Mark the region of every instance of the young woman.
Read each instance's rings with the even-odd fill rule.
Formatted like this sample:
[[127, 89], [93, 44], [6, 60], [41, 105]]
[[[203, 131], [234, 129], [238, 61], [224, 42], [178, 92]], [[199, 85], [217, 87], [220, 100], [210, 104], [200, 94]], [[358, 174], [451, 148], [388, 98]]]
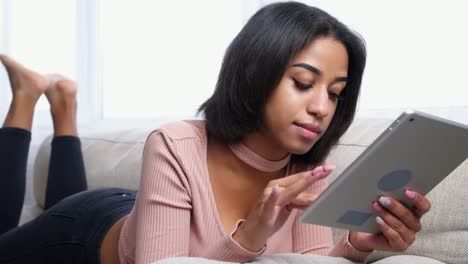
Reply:
[[[326, 187], [326, 178], [335, 167], [324, 163], [327, 155], [352, 122], [356, 108], [366, 56], [364, 43], [358, 36], [337, 20], [319, 9], [295, 2], [266, 5], [252, 17], [230, 45], [225, 55], [214, 94], [199, 109], [205, 120], [177, 122], [165, 125], [149, 135], [144, 150], [140, 186], [137, 196], [134, 191], [112, 188], [85, 191], [86, 182], [75, 122], [75, 85], [70, 81], [59, 78], [46, 78], [21, 66], [8, 57], [0, 57], [8, 70], [13, 92], [13, 101], [0, 135], [0, 170], [2, 182], [1, 200], [9, 214], [1, 219], [0, 256], [0, 263], [46, 262], [85, 263], [147, 263], [173, 256], [194, 256], [226, 261], [245, 262], [263, 254], [290, 252], [339, 256], [361, 262], [373, 250], [403, 251], [412, 244], [421, 226], [420, 218], [430, 209], [430, 203], [423, 195], [407, 190], [406, 195], [415, 202], [412, 210], [390, 197], [382, 197], [374, 204], [381, 234], [373, 235], [349, 231], [333, 248], [330, 228], [299, 223], [298, 218], [303, 210]], [[24, 194], [24, 177], [33, 110], [38, 97], [44, 92], [49, 100], [54, 121], [55, 137], [53, 141], [45, 206], [51, 207], [35, 220], [16, 228]]]

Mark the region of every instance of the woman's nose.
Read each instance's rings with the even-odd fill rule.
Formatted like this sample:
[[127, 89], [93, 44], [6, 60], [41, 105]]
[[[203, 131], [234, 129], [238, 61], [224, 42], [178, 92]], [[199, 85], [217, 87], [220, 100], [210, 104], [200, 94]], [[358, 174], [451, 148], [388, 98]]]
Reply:
[[308, 104], [308, 108], [307, 110], [310, 114], [315, 116], [318, 118], [323, 118], [327, 116], [329, 112], [330, 102], [328, 92], [326, 86], [325, 88], [321, 87], [316, 87], [316, 89], [314, 89]]

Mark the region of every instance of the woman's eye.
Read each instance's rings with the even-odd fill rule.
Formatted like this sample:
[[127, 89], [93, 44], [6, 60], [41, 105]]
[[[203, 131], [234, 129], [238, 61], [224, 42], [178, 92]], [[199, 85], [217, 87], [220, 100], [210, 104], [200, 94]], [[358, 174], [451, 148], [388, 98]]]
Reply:
[[296, 87], [302, 90], [304, 90], [308, 89], [312, 87], [312, 84], [307, 84], [300, 82], [297, 80], [293, 78], [294, 83]]
[[343, 96], [340, 95], [333, 92], [329, 92], [329, 95], [333, 101], [337, 101], [335, 100], [342, 101], [344, 99]]

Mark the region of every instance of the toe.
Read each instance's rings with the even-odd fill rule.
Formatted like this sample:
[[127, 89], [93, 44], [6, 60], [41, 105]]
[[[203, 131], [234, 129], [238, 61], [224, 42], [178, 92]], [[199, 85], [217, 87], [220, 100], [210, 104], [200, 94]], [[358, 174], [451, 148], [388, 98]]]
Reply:
[[6, 55], [2, 54], [0, 54], [0, 59], [5, 66], [8, 70], [12, 68], [16, 68], [20, 66], [22, 65], [20, 64], [14, 60], [10, 57]]

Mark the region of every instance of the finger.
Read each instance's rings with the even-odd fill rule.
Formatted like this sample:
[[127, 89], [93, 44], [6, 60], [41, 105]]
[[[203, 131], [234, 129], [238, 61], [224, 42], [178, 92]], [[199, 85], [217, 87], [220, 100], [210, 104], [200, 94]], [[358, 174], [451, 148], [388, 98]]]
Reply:
[[277, 189], [282, 189], [278, 185], [274, 185], [272, 186], [268, 186], [264, 189], [262, 198], [260, 199], [260, 203], [263, 204], [267, 203], [267, 202], [270, 198], [272, 192], [275, 187], [276, 186], [278, 186]]
[[329, 173], [335, 169], [335, 165], [326, 164], [328, 165], [322, 166], [318, 166], [311, 170], [306, 171], [295, 174], [275, 180], [271, 181], [270, 184], [271, 187], [277, 184], [278, 184], [282, 187], [287, 187], [295, 183], [299, 180], [307, 175], [318, 175], [322, 173]]
[[376, 220], [378, 228], [388, 240], [389, 245], [393, 251], [402, 251], [406, 250], [408, 246], [407, 245], [406, 243], [397, 231], [393, 230], [380, 216], [376, 216]]
[[399, 233], [400, 237], [409, 245], [413, 243], [415, 239], [415, 232], [417, 231], [410, 230], [406, 225], [406, 224], [401, 221], [397, 218], [391, 213], [385, 209], [384, 209], [376, 202], [374, 202], [373, 207], [379, 217], [384, 220], [384, 222], [388, 225], [394, 230]]
[[278, 185], [283, 188], [287, 187], [303, 178], [308, 176], [312, 174], [314, 172], [312, 171], [306, 171], [291, 175], [278, 179], [270, 181], [268, 185], [271, 188], [273, 188], [273, 186]]
[[406, 190], [405, 193], [406, 197], [412, 202], [414, 206], [413, 206], [412, 210], [415, 214], [417, 218], [420, 218], [430, 210], [432, 205], [431, 204], [429, 200], [424, 196], [416, 192], [410, 190]]
[[292, 209], [302, 210], [302, 211], [307, 209], [308, 207], [309, 206], [305, 206], [297, 205], [289, 204], [286, 206], [286, 210], [287, 209], [290, 211], [294, 210]]
[[315, 201], [318, 196], [319, 195], [315, 194], [305, 192], [298, 195], [298, 196], [290, 201], [290, 205], [293, 206], [309, 206], [311, 203]]
[[323, 170], [326, 172], [330, 172], [334, 170], [335, 168], [336, 170], [336, 166], [332, 164], [327, 164], [323, 165]]
[[270, 194], [264, 203], [264, 214], [267, 216], [272, 216], [274, 215], [275, 207], [276, 206], [279, 195], [279, 187], [280, 186], [276, 185], [272, 188], [272, 190]]
[[301, 193], [286, 206], [289, 210], [295, 209], [304, 210], [314, 201], [315, 201], [318, 196], [317, 194], [305, 193]]
[[287, 205], [301, 193], [307, 189], [314, 181], [314, 176], [310, 174], [303, 174], [301, 178], [297, 179], [294, 183], [286, 187], [283, 187], [280, 194], [279, 201], [278, 205], [283, 206]]
[[387, 251], [391, 250], [390, 245], [389, 247], [388, 239], [380, 232], [377, 234], [362, 233], [359, 235], [365, 238], [363, 239], [367, 241], [369, 245], [372, 245], [372, 248], [375, 250]]
[[324, 178], [330, 174], [328, 173], [323, 173], [316, 176], [314, 175], [306, 175], [296, 182], [285, 188], [281, 191], [279, 199], [278, 205], [283, 206], [287, 205], [288, 204], [300, 194], [310, 187], [310, 185], [319, 180]]
[[421, 224], [418, 216], [414, 212], [404, 205], [398, 201], [390, 197], [386, 196], [382, 196], [378, 199], [378, 203], [392, 213], [395, 217], [401, 221], [410, 229], [418, 233], [421, 229]]
[[[307, 192], [306, 192], [299, 194], [295, 199], [290, 202], [295, 202], [296, 198], [298, 203], [305, 203], [308, 201], [312, 202], [314, 200], [311, 198], [315, 198], [317, 195]], [[263, 200], [265, 203], [268, 198], [269, 200], [270, 195], [274, 188], [277, 188], [277, 190], [279, 193], [286, 189], [278, 184], [276, 184], [272, 186], [268, 186], [264, 189], [263, 196]]]
[[[299, 194], [296, 198], [290, 201], [291, 204], [300, 205], [305, 205], [307, 206], [315, 200], [318, 196], [319, 195], [307, 192], [304, 192]], [[264, 203], [270, 198], [270, 195], [275, 187], [276, 189], [278, 193], [282, 192], [285, 188], [282, 187], [277, 184], [271, 187], [266, 187], [264, 190], [263, 197], [261, 201]]]

